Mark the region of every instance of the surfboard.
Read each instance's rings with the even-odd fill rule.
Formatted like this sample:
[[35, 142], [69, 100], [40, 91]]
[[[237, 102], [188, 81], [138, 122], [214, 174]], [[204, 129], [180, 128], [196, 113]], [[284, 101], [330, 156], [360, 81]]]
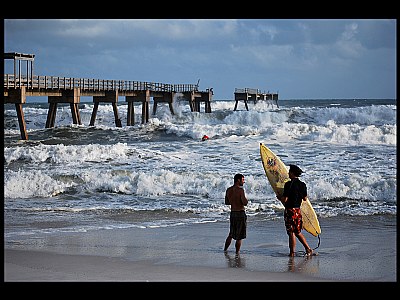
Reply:
[[[284, 186], [286, 182], [290, 180], [287, 166], [283, 163], [279, 157], [269, 148], [262, 143], [260, 143], [260, 152], [261, 158], [265, 173], [272, 188], [277, 196], [282, 196], [284, 190]], [[317, 216], [309, 200], [303, 201], [300, 208], [302, 213], [303, 219], [303, 229], [315, 236], [318, 236], [321, 232], [321, 230]]]

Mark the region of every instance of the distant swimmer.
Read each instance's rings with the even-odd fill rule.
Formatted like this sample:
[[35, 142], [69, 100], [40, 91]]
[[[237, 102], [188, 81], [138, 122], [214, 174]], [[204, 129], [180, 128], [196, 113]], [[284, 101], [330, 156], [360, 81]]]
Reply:
[[209, 137], [207, 135], [203, 135], [202, 140], [203, 141], [205, 141], [209, 139]]

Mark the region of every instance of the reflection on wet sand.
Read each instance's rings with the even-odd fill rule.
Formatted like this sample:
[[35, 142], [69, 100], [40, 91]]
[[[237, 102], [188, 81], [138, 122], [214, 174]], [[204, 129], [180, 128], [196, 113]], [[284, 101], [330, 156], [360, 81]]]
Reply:
[[[319, 273], [319, 260], [315, 258], [315, 256], [306, 256], [302, 257], [289, 257], [288, 264], [288, 271], [291, 272], [306, 273], [311, 274], [315, 274]], [[313, 260], [314, 257], [314, 261]]]
[[234, 257], [233, 257], [226, 252], [224, 252], [226, 259], [227, 259], [228, 267], [235, 268], [241, 268], [245, 267], [245, 260], [239, 256], [241, 255], [239, 254], [235, 254]]

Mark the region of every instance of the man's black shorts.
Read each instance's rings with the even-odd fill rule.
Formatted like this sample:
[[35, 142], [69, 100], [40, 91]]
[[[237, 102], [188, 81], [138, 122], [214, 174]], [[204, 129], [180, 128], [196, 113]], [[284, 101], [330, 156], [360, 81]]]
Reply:
[[230, 214], [230, 232], [229, 234], [233, 239], [238, 240], [244, 239], [246, 238], [247, 218], [245, 211], [231, 211]]

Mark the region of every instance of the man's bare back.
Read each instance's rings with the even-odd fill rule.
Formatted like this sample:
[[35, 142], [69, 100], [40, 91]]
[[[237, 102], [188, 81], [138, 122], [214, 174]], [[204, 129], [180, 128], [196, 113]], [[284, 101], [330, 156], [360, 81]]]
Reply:
[[245, 205], [247, 205], [248, 201], [245, 195], [243, 188], [236, 185], [233, 185], [226, 190], [225, 199], [225, 204], [230, 205], [231, 205], [231, 211], [240, 211], [245, 210]]

